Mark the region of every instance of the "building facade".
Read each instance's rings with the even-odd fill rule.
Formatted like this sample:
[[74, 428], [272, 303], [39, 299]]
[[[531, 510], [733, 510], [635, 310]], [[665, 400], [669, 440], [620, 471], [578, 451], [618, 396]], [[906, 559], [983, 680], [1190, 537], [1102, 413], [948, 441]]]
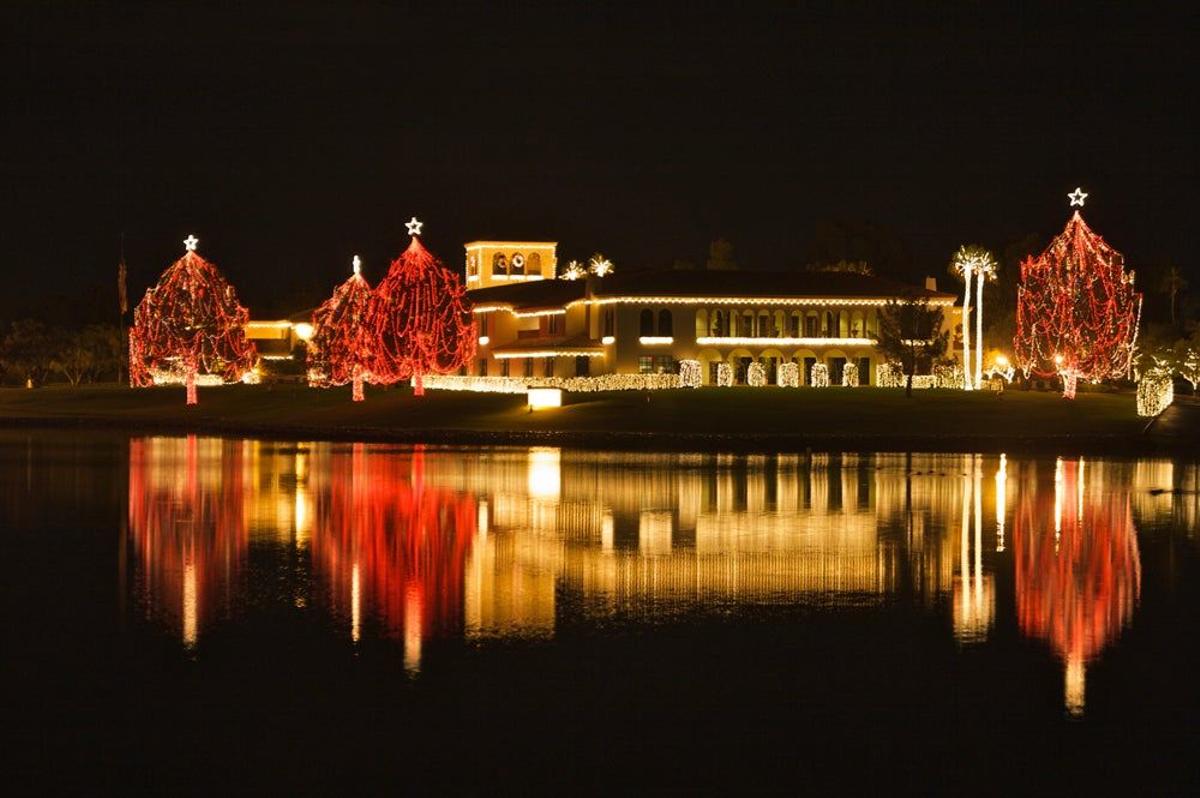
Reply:
[[747, 383], [754, 363], [761, 365], [767, 384], [775, 384], [780, 365], [791, 362], [799, 365], [799, 385], [811, 385], [816, 364], [826, 366], [830, 384], [839, 385], [847, 363], [856, 365], [860, 384], [875, 384], [881, 359], [875, 345], [882, 308], [890, 301], [913, 294], [943, 308], [945, 326], [952, 334], [947, 356], [958, 356], [961, 313], [953, 295], [937, 291], [931, 280], [924, 289], [868, 275], [818, 272], [690, 271], [627, 272], [571, 280], [555, 277], [555, 243], [473, 242], [467, 245], [466, 281], [479, 330], [477, 358], [464, 374], [480, 377], [531, 378], [673, 373], [684, 360], [699, 361], [702, 384], [717, 384], [721, 364], [728, 364], [734, 384]]

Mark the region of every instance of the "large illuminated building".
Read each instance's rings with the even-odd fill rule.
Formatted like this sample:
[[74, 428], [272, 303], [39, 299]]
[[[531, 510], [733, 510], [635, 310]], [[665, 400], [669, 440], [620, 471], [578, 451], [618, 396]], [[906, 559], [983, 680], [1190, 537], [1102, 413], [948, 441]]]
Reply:
[[874, 276], [836, 272], [675, 270], [657, 271], [615, 271], [602, 277], [580, 268], [558, 268], [555, 242], [476, 241], [466, 245], [466, 281], [479, 329], [479, 352], [465, 374], [476, 377], [540, 378], [677, 372], [681, 360], [698, 361], [701, 384], [717, 384], [719, 364], [729, 364], [733, 384], [745, 384], [752, 363], [761, 364], [767, 384], [775, 384], [779, 365], [792, 361], [799, 366], [799, 385], [811, 384], [814, 364], [825, 364], [831, 384], [840, 385], [845, 364], [855, 364], [861, 384], [874, 384], [881, 360], [875, 346], [882, 308], [889, 302], [911, 294], [943, 309], [946, 327], [954, 336], [962, 315], [953, 295], [938, 291], [932, 278], [921, 288]]

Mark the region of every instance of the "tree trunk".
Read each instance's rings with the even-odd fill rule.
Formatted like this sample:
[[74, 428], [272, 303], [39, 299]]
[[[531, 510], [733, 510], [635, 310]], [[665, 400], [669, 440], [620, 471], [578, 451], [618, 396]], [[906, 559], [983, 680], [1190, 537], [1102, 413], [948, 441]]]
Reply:
[[186, 391], [186, 404], [190, 406], [198, 404], [196, 381], [196, 370], [189, 370], [186, 375], [185, 379]]
[[424, 395], [423, 379], [423, 375], [421, 371], [416, 371], [414, 378], [414, 388], [413, 395], [419, 397]]
[[906, 397], [910, 399], [912, 395], [913, 375], [911, 370], [906, 376]]
[[964, 294], [964, 303], [962, 313], [963, 357], [964, 389], [971, 390], [973, 386], [971, 376], [970, 314], [971, 288], [973, 271], [969, 266], [964, 268], [964, 279], [965, 283]]
[[352, 383], [352, 401], [356, 402], [360, 402], [364, 401], [363, 388], [363, 381], [361, 375], [355, 374]]
[[981, 272], [977, 277], [977, 295], [975, 312], [976, 322], [975, 351], [975, 369], [973, 383], [976, 389], [981, 388], [982, 378], [983, 345], [982, 328], [982, 305], [984, 281], [984, 276]]
[[1062, 371], [1063, 385], [1063, 398], [1070, 399], [1075, 399], [1076, 393], [1078, 374], [1072, 370]]

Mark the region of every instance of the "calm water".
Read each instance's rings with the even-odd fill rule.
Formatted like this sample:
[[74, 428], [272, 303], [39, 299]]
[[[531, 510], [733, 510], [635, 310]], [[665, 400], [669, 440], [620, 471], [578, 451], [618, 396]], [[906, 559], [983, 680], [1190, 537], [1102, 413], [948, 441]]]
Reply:
[[22, 788], [103, 792], [438, 790], [831, 790], [1076, 792], [1128, 783], [1155, 791], [1195, 787], [1200, 699], [1200, 471], [1194, 461], [940, 455], [748, 456], [583, 452], [554, 449], [474, 449], [50, 433], [0, 433], [0, 514], [5, 582], [6, 747]]

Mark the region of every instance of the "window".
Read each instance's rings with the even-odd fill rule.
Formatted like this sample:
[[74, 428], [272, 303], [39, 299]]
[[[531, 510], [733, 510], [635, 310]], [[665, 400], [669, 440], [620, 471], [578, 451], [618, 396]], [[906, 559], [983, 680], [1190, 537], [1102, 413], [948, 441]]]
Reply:
[[496, 253], [493, 257], [493, 264], [492, 271], [493, 275], [503, 275], [507, 274], [507, 261], [505, 256], [501, 253]]
[[860, 386], [869, 386], [871, 383], [871, 359], [867, 357], [858, 358], [858, 374]]
[[478, 366], [477, 373], [478, 376], [487, 376], [488, 370], [488, 362], [487, 358], [480, 358], [478, 362]]
[[514, 275], [521, 275], [525, 273], [525, 257], [520, 253], [515, 253], [510, 260], [510, 273]]
[[673, 328], [672, 315], [670, 311], [666, 309], [661, 309], [658, 315], [658, 336], [663, 337], [671, 337], [673, 334], [672, 330]]
[[652, 336], [655, 334], [654, 329], [654, 314], [652, 310], [648, 309], [643, 309], [640, 314], [640, 322], [639, 327], [641, 336]]
[[510, 376], [509, 359], [505, 359], [500, 361], [501, 372], [501, 376], [506, 378]]
[[525, 358], [524, 363], [524, 377], [529, 378], [533, 377], [533, 365], [534, 363], [533, 358]]
[[798, 311], [791, 314], [790, 337], [796, 338], [801, 336], [802, 323], [801, 320], [801, 315]]
[[614, 335], [614, 314], [615, 312], [613, 308], [606, 308], [603, 313], [603, 336], [610, 336]]
[[771, 314], [767, 311], [762, 311], [758, 314], [757, 321], [757, 329], [756, 333], [757, 337], [770, 337], [772, 334], [770, 330], [771, 324], [770, 325]]
[[665, 374], [676, 373], [677, 369], [677, 363], [671, 355], [659, 355], [654, 357], [654, 373]]
[[754, 337], [755, 333], [754, 329], [755, 325], [755, 315], [752, 311], [746, 310], [741, 315], [741, 328], [736, 335], [743, 337]]
[[550, 335], [560, 335], [563, 331], [565, 318], [565, 314], [555, 314], [543, 317], [545, 320], [543, 329], [545, 334]]
[[708, 314], [705, 309], [697, 309], [695, 319], [695, 333], [697, 337], [702, 337], [709, 334], [709, 327]]
[[526, 273], [541, 275], [542, 273], [541, 257], [539, 253], [531, 253], [528, 257], [526, 264]]
[[837, 323], [835, 314], [828, 310], [825, 315], [824, 337], [832, 337], [836, 335]]
[[805, 357], [803, 361], [803, 376], [804, 384], [810, 386], [812, 385], [812, 370], [816, 363], [816, 357]]
[[576, 356], [575, 361], [575, 370], [576, 376], [583, 377], [589, 376], [590, 370], [590, 359], [586, 356]]
[[806, 317], [805, 337], [814, 338], [819, 337], [819, 319], [816, 312], [810, 311]]
[[651, 356], [639, 356], [638, 361], [639, 373], [645, 374], [654, 373], [654, 358]]
[[546, 357], [544, 360], [543, 376], [550, 377], [554, 376], [554, 357]]
[[489, 320], [489, 314], [485, 313], [479, 314], [478, 331], [480, 336], [488, 336]]

